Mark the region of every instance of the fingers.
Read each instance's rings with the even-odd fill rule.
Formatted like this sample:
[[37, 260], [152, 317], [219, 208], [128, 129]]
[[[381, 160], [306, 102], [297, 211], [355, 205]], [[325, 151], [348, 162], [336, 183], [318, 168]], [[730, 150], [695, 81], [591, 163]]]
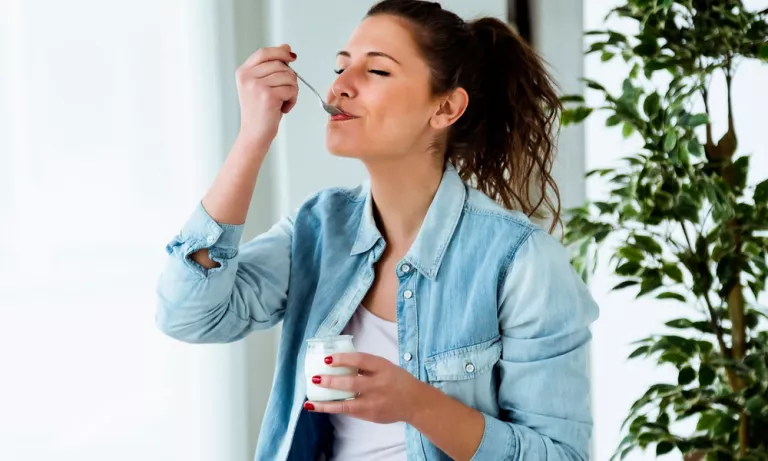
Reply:
[[275, 73], [288, 72], [294, 74], [293, 70], [284, 62], [275, 60], [265, 62], [253, 67], [247, 68], [248, 75], [249, 75], [255, 78], [263, 78]]
[[293, 62], [296, 58], [291, 53], [291, 49], [289, 45], [282, 45], [278, 47], [268, 47], [259, 49], [246, 59], [241, 67], [253, 67], [265, 62], [276, 60], [286, 62], [284, 63]]
[[367, 390], [370, 378], [365, 376], [351, 375], [322, 375], [322, 376], [313, 376], [313, 383], [321, 387], [358, 393], [362, 393]]
[[280, 72], [274, 73], [263, 78], [260, 81], [270, 87], [276, 88], [277, 87], [291, 87], [298, 88], [298, 83], [295, 74], [286, 70], [285, 72]]
[[339, 354], [330, 355], [331, 361], [330, 363], [326, 362], [332, 367], [353, 367], [368, 373], [377, 371], [382, 366], [382, 362], [387, 360], [371, 354], [361, 353], [339, 353]]
[[304, 408], [309, 411], [336, 414], [346, 414], [355, 415], [361, 413], [364, 405], [361, 400], [355, 400], [350, 400], [327, 402], [309, 402], [305, 403]]

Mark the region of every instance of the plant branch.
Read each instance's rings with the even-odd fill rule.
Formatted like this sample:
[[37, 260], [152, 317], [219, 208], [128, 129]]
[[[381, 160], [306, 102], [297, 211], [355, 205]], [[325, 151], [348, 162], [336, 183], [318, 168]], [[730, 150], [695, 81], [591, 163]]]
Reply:
[[[724, 335], [722, 327], [718, 321], [713, 305], [709, 297], [708, 288], [704, 290], [703, 296], [705, 300], [709, 314], [709, 322], [717, 337], [717, 340], [723, 356], [727, 358], [731, 358], [731, 351], [724, 342]], [[685, 226], [683, 221], [678, 221], [684, 233], [688, 248], [693, 256], [695, 253], [687, 229]], [[729, 376], [729, 381], [735, 378], [732, 371], [728, 370]], [[695, 276], [697, 274], [691, 274]]]

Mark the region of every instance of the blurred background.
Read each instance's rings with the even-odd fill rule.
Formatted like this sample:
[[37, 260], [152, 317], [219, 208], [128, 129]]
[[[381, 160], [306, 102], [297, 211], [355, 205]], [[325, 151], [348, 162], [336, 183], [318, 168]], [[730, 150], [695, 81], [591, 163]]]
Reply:
[[[252, 459], [270, 386], [279, 330], [255, 334], [237, 344], [192, 346], [164, 337], [154, 326], [155, 283], [165, 261], [164, 245], [178, 232], [214, 177], [236, 135], [239, 117], [234, 71], [256, 48], [288, 43], [298, 55], [294, 68], [317, 87], [326, 89], [333, 80], [334, 56], [374, 1], [360, 0], [69, 0], [0, 0], [0, 403], [0, 460], [156, 460], [243, 461]], [[637, 301], [629, 294], [608, 292], [616, 283], [609, 270], [599, 270], [589, 285], [603, 312], [593, 327], [592, 359], [594, 432], [593, 460], [608, 460], [620, 440], [620, 426], [632, 402], [664, 374], [651, 363], [626, 362], [632, 340], [648, 335], [681, 308], [663, 301]], [[260, 177], [246, 228], [246, 239], [258, 234], [320, 187], [358, 184], [366, 171], [355, 161], [333, 158], [324, 149], [325, 114], [309, 91], [301, 86], [298, 106], [285, 119]], [[599, 76], [601, 82], [619, 88], [628, 71], [620, 62], [602, 63], [599, 56], [583, 57], [583, 30], [601, 28], [606, 14], [617, 2], [609, 0], [447, 0], [440, 3], [467, 18], [490, 15], [516, 22], [548, 62], [564, 93], [583, 93], [581, 76]], [[555, 172], [566, 208], [602, 192], [582, 178], [587, 170], [605, 165], [637, 149], [596, 115], [585, 124], [563, 130]], [[751, 175], [768, 177], [768, 147], [759, 136], [766, 123], [761, 110], [768, 105], [768, 67], [749, 62], [739, 69], [733, 100], [741, 129], [740, 150], [753, 154]], [[767, 7], [767, 1], [744, 1], [756, 10]], [[654, 459], [654, 454], [634, 453], [627, 459]], [[714, 120], [715, 130], [722, 130], [726, 120]]]

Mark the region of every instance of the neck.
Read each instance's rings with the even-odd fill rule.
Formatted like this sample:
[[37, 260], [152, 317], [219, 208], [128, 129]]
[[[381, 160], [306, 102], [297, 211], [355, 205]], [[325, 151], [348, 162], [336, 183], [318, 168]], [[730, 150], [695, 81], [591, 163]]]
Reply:
[[435, 160], [425, 154], [423, 162], [398, 161], [385, 161], [366, 164], [370, 177], [374, 208], [380, 230], [387, 242], [389, 248], [404, 252], [408, 250], [416, 237], [439, 186], [443, 175], [444, 162]]

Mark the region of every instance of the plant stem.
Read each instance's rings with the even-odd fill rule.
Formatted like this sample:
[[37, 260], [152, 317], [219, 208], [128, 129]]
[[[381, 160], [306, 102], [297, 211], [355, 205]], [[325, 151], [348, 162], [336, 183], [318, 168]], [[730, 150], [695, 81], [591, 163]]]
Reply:
[[[724, 69], [727, 88], [728, 131], [723, 135], [715, 149], [717, 153], [716, 157], [721, 166], [721, 175], [733, 192], [740, 185], [735, 182], [737, 176], [732, 159], [737, 147], [737, 140], [733, 117], [732, 94], [732, 62], [729, 56]], [[741, 269], [739, 268], [731, 278], [725, 281], [730, 288], [728, 292], [727, 302], [732, 328], [732, 351], [733, 359], [738, 361], [744, 358], [746, 351], [746, 324], [745, 320], [743, 290], [740, 279]], [[734, 238], [734, 249], [733, 260], [740, 264], [742, 257], [742, 243], [741, 226], [738, 218], [734, 217], [727, 222], [727, 228]], [[749, 444], [749, 425], [747, 411], [741, 410], [739, 420], [739, 452], [741, 457], [745, 457]], [[732, 384], [732, 388], [737, 391], [743, 388], [744, 382], [738, 377]]]
[[[727, 358], [731, 358], [731, 351], [724, 342], [724, 334], [722, 328], [714, 311], [713, 305], [709, 297], [708, 286], [704, 291], [703, 295], [709, 312], [709, 323], [716, 335], [717, 339], [722, 355]], [[677, 220], [682, 228], [688, 247], [688, 248], [693, 256], [695, 253], [687, 229], [685, 226], [683, 221]], [[732, 384], [735, 377], [730, 369], [726, 368], [729, 376], [729, 380]]]

